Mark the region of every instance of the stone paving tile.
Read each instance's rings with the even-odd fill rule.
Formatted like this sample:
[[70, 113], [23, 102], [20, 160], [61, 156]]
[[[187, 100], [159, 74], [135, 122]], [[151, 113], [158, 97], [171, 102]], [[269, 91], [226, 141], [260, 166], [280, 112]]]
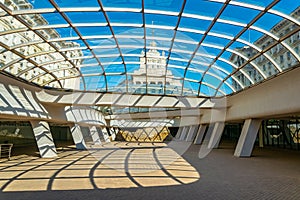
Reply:
[[[239, 199], [287, 199], [296, 200], [300, 199], [300, 152], [288, 150], [266, 148], [262, 149], [256, 148], [251, 158], [237, 158], [233, 156], [234, 146], [230, 144], [221, 144], [220, 148], [213, 150], [206, 158], [198, 159], [199, 145], [192, 145], [184, 155], [175, 159], [171, 155], [165, 156], [161, 152], [157, 158], [150, 157], [146, 163], [143, 158], [140, 163], [136, 162], [141, 155], [154, 155], [143, 152], [132, 153], [132, 159], [126, 160], [127, 151], [116, 153], [105, 162], [98, 162], [97, 158], [103, 159], [109, 151], [105, 152], [98, 157], [90, 155], [89, 151], [69, 151], [61, 152], [58, 159], [42, 159], [34, 157], [17, 159], [0, 163], [0, 199], [29, 199], [33, 200], [38, 199], [139, 199], [147, 200], [154, 199]], [[141, 144], [133, 143], [133, 147], [151, 147], [151, 144]], [[160, 163], [155, 163], [156, 159], [163, 165], [164, 169], [154, 170]], [[122, 147], [122, 143], [117, 143], [118, 148]], [[130, 144], [126, 144], [126, 148], [130, 148]]]

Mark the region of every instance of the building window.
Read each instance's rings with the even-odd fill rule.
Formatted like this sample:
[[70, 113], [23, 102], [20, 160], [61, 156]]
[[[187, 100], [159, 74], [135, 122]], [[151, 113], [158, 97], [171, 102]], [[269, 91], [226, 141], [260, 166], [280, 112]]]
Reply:
[[280, 63], [283, 63], [284, 60], [283, 55], [280, 55]]
[[287, 52], [287, 59], [290, 60], [291, 58], [291, 53], [289, 52]]

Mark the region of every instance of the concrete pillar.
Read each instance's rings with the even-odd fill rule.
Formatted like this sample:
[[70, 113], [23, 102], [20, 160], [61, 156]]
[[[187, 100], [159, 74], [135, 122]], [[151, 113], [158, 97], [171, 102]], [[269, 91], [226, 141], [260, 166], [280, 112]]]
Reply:
[[259, 147], [263, 148], [264, 146], [264, 142], [263, 129], [262, 125], [260, 125], [259, 132]]
[[184, 128], [183, 126], [182, 132], [180, 136], [179, 140], [185, 140], [187, 136], [188, 132], [190, 128], [189, 126], [185, 126]]
[[239, 157], [250, 157], [253, 149], [254, 144], [259, 128], [261, 124], [261, 120], [257, 119], [248, 119], [246, 120], [245, 120], [241, 134], [239, 138], [239, 140], [234, 153], [234, 156]]
[[74, 144], [75, 144], [77, 149], [82, 149], [80, 150], [86, 149], [86, 144], [80, 127], [78, 124], [74, 124], [73, 126], [70, 126], [71, 134], [73, 138]]
[[210, 139], [209, 140], [208, 146], [209, 150], [211, 148], [218, 148], [221, 137], [225, 126], [225, 123], [223, 122], [216, 122], [214, 125], [211, 135]]
[[186, 140], [188, 142], [192, 142], [194, 139], [198, 129], [198, 125], [194, 125], [190, 127]]
[[179, 139], [181, 135], [183, 127], [179, 127], [179, 128], [175, 137], [177, 139]]
[[30, 121], [32, 126], [34, 135], [36, 140], [39, 151], [42, 158], [49, 158], [56, 157], [57, 155], [56, 147], [55, 146], [51, 131], [50, 130], [49, 124], [45, 121]]
[[106, 142], [110, 142], [109, 134], [108, 133], [106, 129], [106, 127], [103, 127], [101, 128], [102, 138], [100, 134], [100, 140]]
[[94, 126], [91, 126], [89, 127], [91, 136], [94, 144], [101, 144], [100, 138], [99, 137], [99, 133], [97, 127], [93, 125]]
[[207, 124], [203, 124], [199, 125], [199, 126], [196, 137], [194, 141], [194, 144], [201, 144], [203, 140], [207, 126]]
[[114, 128], [111, 127], [109, 130], [110, 130], [111, 140], [114, 141], [116, 137], [116, 133]]

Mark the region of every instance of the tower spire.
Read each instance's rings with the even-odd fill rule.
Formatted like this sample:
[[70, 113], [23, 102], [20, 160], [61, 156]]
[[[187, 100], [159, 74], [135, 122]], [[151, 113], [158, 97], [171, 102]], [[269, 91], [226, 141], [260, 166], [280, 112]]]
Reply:
[[152, 21], [152, 32], [151, 30], [152, 34], [152, 40], [150, 44], [151, 47], [156, 47], [156, 42], [154, 40], [154, 28], [153, 27], [154, 21]]

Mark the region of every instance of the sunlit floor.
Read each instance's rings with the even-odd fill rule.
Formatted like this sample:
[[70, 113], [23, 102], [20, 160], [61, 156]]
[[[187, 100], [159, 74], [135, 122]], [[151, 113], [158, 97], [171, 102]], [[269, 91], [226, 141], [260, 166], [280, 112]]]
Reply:
[[200, 145], [191, 145], [185, 153], [181, 156], [164, 144], [160, 143], [114, 143], [101, 147], [94, 146], [87, 151], [78, 151], [73, 148], [58, 148], [59, 157], [51, 159], [43, 159], [34, 154], [14, 156], [12, 160], [0, 160], [0, 200], [12, 199], [16, 200], [27, 199], [33, 200], [48, 199], [89, 199], [133, 199], [151, 200], [156, 199], [203, 199], [207, 200], [214, 199], [238, 199], [289, 199], [296, 200], [300, 199], [300, 151], [271, 148], [255, 148], [251, 158], [237, 158], [233, 156], [234, 144], [222, 142], [219, 149], [215, 149], [203, 159], [198, 159]]
[[66, 149], [58, 154], [58, 157], [49, 159], [30, 156], [23, 156], [13, 157], [10, 161], [0, 163], [0, 186], [3, 192], [18, 191], [36, 191], [59, 190], [81, 190], [88, 189], [121, 188], [168, 186], [184, 184], [188, 184], [197, 181], [200, 177], [199, 173], [190, 164], [174, 151], [163, 143], [121, 143], [116, 142], [103, 145], [94, 146], [85, 151], [78, 151], [74, 149]]

